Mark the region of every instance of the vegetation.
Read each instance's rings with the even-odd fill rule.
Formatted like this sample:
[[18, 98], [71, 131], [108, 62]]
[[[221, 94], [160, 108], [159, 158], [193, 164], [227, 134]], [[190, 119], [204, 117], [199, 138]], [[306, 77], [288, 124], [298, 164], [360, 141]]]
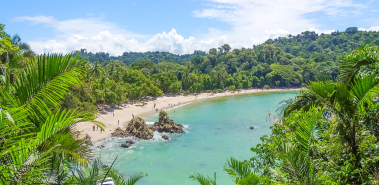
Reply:
[[[147, 174], [143, 173], [135, 174], [128, 180], [109, 167], [89, 157], [90, 149], [86, 143], [87, 139], [78, 138], [78, 132], [73, 125], [82, 121], [92, 121], [104, 130], [104, 124], [94, 121], [94, 113], [108, 105], [119, 106], [128, 101], [135, 101], [144, 104], [144, 99], [148, 96], [156, 97], [166, 93], [182, 93], [235, 91], [242, 88], [305, 87], [294, 100], [284, 101], [278, 111], [275, 123], [271, 128], [272, 134], [261, 138], [262, 143], [250, 149], [256, 154], [249, 160], [239, 161], [230, 157], [224, 168], [235, 184], [379, 184], [378, 102], [379, 86], [378, 72], [379, 60], [379, 36], [377, 32], [359, 32], [355, 26], [344, 31], [318, 35], [308, 31], [298, 35], [270, 40], [251, 49], [242, 48], [232, 50], [228, 44], [210, 49], [208, 53], [197, 51], [193, 54], [181, 56], [165, 52], [125, 53], [118, 57], [111, 57], [105, 53], [87, 53], [84, 49], [68, 56], [46, 55], [36, 56], [17, 34], [12, 37], [4, 32], [4, 25], [0, 24], [0, 85], [0, 184], [99, 184], [109, 176], [118, 184], [133, 184]], [[216, 185], [216, 173], [213, 178], [199, 174], [191, 174], [190, 178], [202, 184]]]
[[[75, 129], [74, 124], [84, 121], [91, 121], [104, 130], [104, 124], [93, 120], [93, 115], [76, 110], [62, 109], [61, 104], [71, 89], [81, 88], [86, 77], [86, 60], [76, 57], [56, 55], [42, 55], [29, 60], [22, 50], [22, 45], [16, 45], [3, 31], [3, 25], [1, 25], [0, 50], [5, 58], [0, 69], [1, 73], [0, 100], [0, 184], [97, 184], [102, 182], [105, 177], [112, 177], [119, 184], [132, 184], [147, 174], [136, 174], [126, 181], [118, 173], [103, 165], [97, 160], [89, 160], [90, 147], [86, 144], [89, 140], [78, 138], [79, 132]], [[23, 66], [19, 66], [21, 60], [26, 62]]]
[[[261, 137], [262, 143], [251, 149], [256, 155], [249, 160], [241, 162], [232, 158], [227, 164], [225, 170], [236, 184], [379, 184], [378, 171], [379, 162], [378, 139], [378, 105], [377, 97], [379, 93], [378, 67], [379, 61], [378, 46], [369, 44], [350, 53], [344, 57], [339, 68], [340, 72], [336, 80], [324, 78], [314, 82], [310, 81], [296, 98], [292, 100], [284, 101], [278, 112], [284, 117], [272, 126], [272, 135]], [[200, 180], [200, 184], [207, 184]]]

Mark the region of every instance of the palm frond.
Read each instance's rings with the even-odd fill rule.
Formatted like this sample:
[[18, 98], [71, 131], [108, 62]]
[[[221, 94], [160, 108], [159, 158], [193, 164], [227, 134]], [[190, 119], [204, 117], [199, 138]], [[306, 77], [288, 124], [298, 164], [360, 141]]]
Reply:
[[212, 179], [208, 176], [205, 176], [201, 174], [197, 173], [192, 173], [189, 178], [193, 179], [195, 182], [195, 180], [197, 181], [202, 185], [216, 185], [216, 172], [214, 175], [214, 179]]
[[252, 172], [251, 171], [251, 165], [244, 162], [238, 161], [238, 160], [234, 158], [230, 158], [227, 163], [224, 167], [224, 171], [226, 171], [230, 177], [231, 177], [234, 182], [238, 183], [238, 181], [242, 178], [249, 176]]

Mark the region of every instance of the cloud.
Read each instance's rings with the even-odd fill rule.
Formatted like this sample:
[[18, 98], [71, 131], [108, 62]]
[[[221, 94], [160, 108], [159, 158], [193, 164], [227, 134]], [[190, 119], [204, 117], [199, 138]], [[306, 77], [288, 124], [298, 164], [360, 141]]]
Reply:
[[246, 47], [250, 47], [254, 44], [259, 44], [270, 38], [275, 38], [285, 36], [289, 34], [298, 34], [304, 31], [309, 30], [319, 33], [329, 33], [335, 30], [324, 30], [319, 28], [323, 25], [319, 25], [320, 20], [307, 18], [309, 14], [320, 14], [332, 19], [350, 14], [359, 14], [361, 9], [366, 6], [356, 4], [349, 0], [336, 0], [332, 1], [328, 0], [273, 0], [269, 1], [255, 0], [209, 0], [202, 10], [196, 10], [192, 12], [195, 17], [213, 19], [233, 25], [231, 30], [213, 30], [202, 38], [216, 38], [219, 36], [223, 36], [227, 38], [227, 42], [234, 48]]
[[[205, 0], [202, 7], [192, 12], [193, 16], [202, 19], [211, 19], [231, 25], [230, 29], [225, 30], [217, 28], [209, 28], [206, 32], [185, 38], [177, 32], [174, 28], [168, 32], [162, 31], [154, 35], [146, 35], [135, 33], [124, 28], [115, 23], [104, 21], [103, 17], [99, 17], [90, 16], [83, 18], [64, 20], [58, 20], [51, 16], [19, 17], [14, 18], [14, 21], [27, 21], [34, 25], [39, 24], [52, 28], [56, 33], [56, 37], [49, 40], [30, 41], [29, 43], [34, 51], [40, 54], [51, 52], [65, 53], [83, 48], [93, 52], [107, 52], [111, 55], [120, 55], [124, 52], [129, 51], [141, 52], [150, 51], [166, 51], [178, 54], [192, 53], [195, 50], [200, 50], [207, 51], [213, 47], [217, 47], [226, 43], [230, 44], [234, 48], [250, 48], [267, 40], [285, 36], [289, 34], [297, 34], [307, 30], [314, 31], [317, 33], [332, 33], [334, 30], [323, 29], [317, 17], [321, 16], [333, 19], [354, 14], [359, 14], [365, 6], [354, 3], [350, 0], [273, 0], [269, 1], [255, 0]], [[376, 26], [369, 29], [378, 29]], [[313, 18], [309, 18], [311, 13]]]
[[379, 31], [379, 26], [374, 26], [366, 29], [364, 28], [360, 28], [357, 30], [364, 31]]

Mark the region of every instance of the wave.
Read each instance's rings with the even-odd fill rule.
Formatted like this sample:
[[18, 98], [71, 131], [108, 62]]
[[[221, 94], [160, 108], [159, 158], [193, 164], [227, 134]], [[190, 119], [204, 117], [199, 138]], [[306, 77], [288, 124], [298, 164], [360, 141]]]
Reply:
[[152, 125], [156, 122], [146, 122], [147, 125]]

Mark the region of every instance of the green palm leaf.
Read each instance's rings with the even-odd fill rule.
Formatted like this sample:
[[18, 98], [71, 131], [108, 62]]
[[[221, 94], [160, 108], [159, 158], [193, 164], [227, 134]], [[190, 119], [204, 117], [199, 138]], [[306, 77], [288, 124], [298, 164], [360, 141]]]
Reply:
[[193, 179], [195, 182], [195, 180], [199, 182], [202, 185], [216, 185], [216, 172], [214, 175], [214, 179], [212, 179], [208, 176], [205, 176], [201, 174], [197, 173], [192, 173], [194, 174], [191, 174], [189, 178]]

